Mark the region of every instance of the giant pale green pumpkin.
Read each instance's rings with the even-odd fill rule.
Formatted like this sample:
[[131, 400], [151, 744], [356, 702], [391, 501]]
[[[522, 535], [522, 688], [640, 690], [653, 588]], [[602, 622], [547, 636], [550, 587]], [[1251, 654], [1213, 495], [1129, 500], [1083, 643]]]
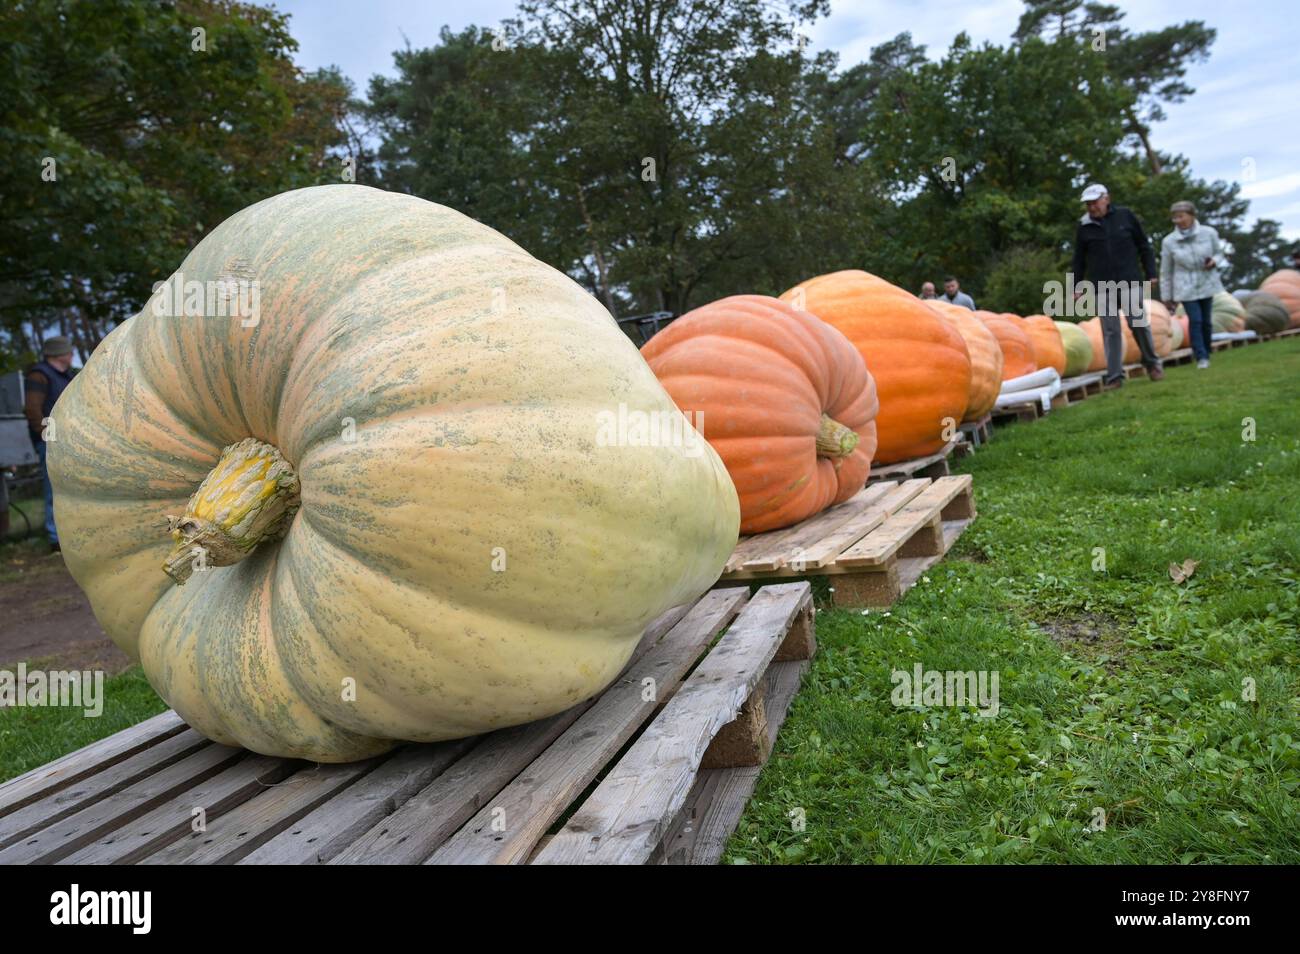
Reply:
[[[186, 721], [214, 740], [277, 755], [343, 762], [384, 751], [400, 740], [428, 741], [465, 736], [554, 714], [601, 690], [624, 666], [649, 619], [711, 586], [737, 539], [737, 495], [717, 455], [691, 430], [634, 347], [595, 298], [497, 233], [448, 208], [354, 184], [288, 192], [241, 211], [207, 235], [142, 311], [112, 332], [58, 402], [49, 457], [64, 557], [107, 633], [140, 663], [154, 688]], [[215, 312], [243, 287], [258, 289], [260, 307], [223, 318]], [[213, 291], [175, 307], [181, 280]]]
[[1072, 377], [1085, 374], [1093, 359], [1093, 351], [1091, 342], [1086, 332], [1073, 323], [1060, 321], [1055, 321], [1065, 352], [1065, 377]]
[[[1225, 291], [1221, 291], [1212, 297], [1212, 329], [1214, 333], [1240, 332], [1246, 329], [1246, 311], [1241, 301], [1231, 294]], [[1186, 310], [1179, 304], [1176, 315], [1186, 315]]]
[[1286, 330], [1289, 323], [1289, 314], [1286, 303], [1277, 295], [1264, 291], [1256, 291], [1241, 299], [1246, 311], [1245, 317], [1246, 327], [1260, 335], [1273, 334]]

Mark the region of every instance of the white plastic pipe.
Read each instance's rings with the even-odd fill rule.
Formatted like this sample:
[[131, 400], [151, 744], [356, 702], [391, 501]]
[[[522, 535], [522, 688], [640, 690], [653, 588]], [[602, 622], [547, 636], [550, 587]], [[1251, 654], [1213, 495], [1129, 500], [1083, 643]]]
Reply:
[[[1060, 378], [1056, 377], [1054, 381], [1045, 386], [1001, 393], [995, 402], [995, 408], [1001, 408], [1015, 404], [1038, 401], [1041, 405], [1044, 411], [1050, 410], [1052, 398], [1060, 394], [1061, 390]], [[1055, 371], [1047, 368], [1055, 376]]]
[[1060, 379], [1059, 374], [1052, 368], [1044, 368], [1029, 374], [1006, 380], [1001, 385], [1000, 392], [1004, 394], [1049, 386], [1054, 382], [1059, 385]]

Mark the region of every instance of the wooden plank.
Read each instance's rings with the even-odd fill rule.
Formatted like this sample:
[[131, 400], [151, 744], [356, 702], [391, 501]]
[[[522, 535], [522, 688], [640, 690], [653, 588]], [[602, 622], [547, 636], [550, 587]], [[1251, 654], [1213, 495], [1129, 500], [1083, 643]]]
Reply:
[[833, 604], [840, 608], [884, 607], [892, 605], [904, 591], [898, 576], [896, 559], [881, 566], [850, 572], [835, 577], [831, 595]]
[[173, 843], [142, 860], [142, 864], [231, 864], [248, 854], [381, 763], [381, 758], [342, 764], [319, 764], [303, 769], [281, 782], [269, 786], [259, 794], [215, 819], [209, 819], [204, 832], [186, 831]]
[[0, 785], [0, 816], [16, 810], [61, 788], [79, 781], [118, 762], [128, 758], [184, 730], [187, 726], [174, 711], [170, 710], [113, 735], [90, 744]]
[[794, 618], [811, 599], [809, 583], [773, 585], [759, 590], [732, 625], [659, 714], [563, 828], [539, 854], [535, 863], [643, 863], [649, 859], [688, 795], [704, 752], [722, 727], [733, 720], [764, 675]]
[[747, 562], [760, 559], [762, 555], [771, 552], [781, 552], [787, 542], [796, 539], [807, 527], [812, 526], [817, 533], [828, 533], [854, 517], [863, 507], [868, 505], [881, 493], [868, 486], [844, 503], [833, 506], [809, 519], [793, 526], [742, 538], [729, 558], [724, 570], [724, 574], [738, 570]]
[[60, 859], [59, 864], [134, 864], [193, 829], [196, 809], [202, 809], [207, 823], [261, 793], [266, 786], [280, 781], [304, 765], [301, 761], [250, 754], [245, 758], [225, 768], [216, 775], [182, 792], [143, 815], [99, 836], [78, 850]]
[[38, 830], [48, 826], [80, 810], [93, 801], [100, 800], [210, 744], [206, 739], [194, 730], [186, 728], [181, 732], [145, 749], [122, 761], [107, 767], [79, 781], [58, 789], [46, 796], [0, 818], [0, 848], [5, 848]]
[[891, 481], [872, 486], [886, 487], [885, 495], [877, 500], [876, 504], [842, 525], [841, 529], [832, 531], [819, 542], [805, 550], [801, 570], [791, 565], [783, 565], [774, 570], [740, 569], [724, 574], [723, 580], [729, 582], [745, 580], [765, 580], [800, 577], [835, 572], [834, 562], [840, 552], [864, 536], [881, 523], [888, 518], [888, 514], [900, 508], [928, 486], [931, 482], [921, 477], [898, 484]]
[[912, 537], [937, 519], [942, 508], [946, 503], [947, 487], [940, 486], [937, 482], [885, 521], [878, 529], [858, 543], [844, 551], [835, 563], [840, 568], [857, 568], [881, 566], [897, 554]]
[[804, 555], [805, 566], [822, 567], [837, 561], [840, 554], [885, 522], [888, 517], [908, 504], [929, 486], [929, 481], [922, 478], [909, 480], [894, 486], [877, 504], [844, 527], [807, 549]]
[[[622, 679], [608, 689], [583, 717], [445, 844], [427, 859], [430, 864], [520, 863], [528, 857], [534, 846], [655, 710], [661, 700], [668, 698], [691, 666], [749, 598], [747, 589], [715, 590], [701, 599], [696, 608]], [[655, 693], [647, 700], [646, 679], [654, 680]]]
[[[745, 766], [735, 768], [702, 770], [686, 802], [665, 839], [655, 860], [659, 864], [713, 865], [720, 860], [728, 840], [738, 824], [762, 770], [760, 766]], [[810, 663], [806, 661], [773, 662], [766, 675], [763, 686], [768, 723], [769, 742], [774, 746], [779, 732]]]
[[897, 488], [892, 482], [882, 482], [865, 488], [844, 504], [814, 516], [790, 528], [768, 547], [742, 562], [738, 569], [745, 571], [773, 570], [804, 557], [802, 562], [807, 563], [806, 550], [810, 548], [819, 549], [821, 542], [829, 536], [842, 536], [846, 531], [852, 535], [861, 524], [863, 534], [885, 517], [888, 511], [881, 511], [879, 502]]
[[948, 441], [940, 451], [921, 457], [890, 464], [878, 465], [873, 462], [870, 480], [881, 479], [899, 479], [918, 475], [924, 470], [942, 466], [944, 474], [947, 468], [946, 459], [952, 453], [957, 441], [953, 439]]
[[391, 755], [377, 768], [241, 859], [239, 864], [311, 864], [327, 862], [421, 789], [477, 744], [480, 737], [439, 743], [404, 746]]
[[767, 762], [771, 749], [768, 737], [768, 725], [763, 696], [763, 684], [761, 680], [751, 695], [743, 704], [736, 718], [721, 728], [706, 750], [700, 764], [701, 769], [755, 766], [761, 766]]
[[204, 781], [245, 756], [245, 750], [213, 744], [103, 799], [97, 800], [81, 810], [32, 834], [0, 851], [0, 864], [18, 864], [36, 862], [51, 863], [73, 853], [105, 833], [115, 830], [148, 812], [158, 805]]

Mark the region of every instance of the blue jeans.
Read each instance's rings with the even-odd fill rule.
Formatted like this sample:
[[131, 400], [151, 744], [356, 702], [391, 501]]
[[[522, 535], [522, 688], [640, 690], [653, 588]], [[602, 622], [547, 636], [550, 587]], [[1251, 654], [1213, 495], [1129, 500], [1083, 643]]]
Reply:
[[1189, 328], [1190, 344], [1197, 360], [1209, 360], [1213, 330], [1212, 315], [1212, 297], [1196, 300], [1189, 300], [1181, 303], [1189, 318]]
[[44, 525], [50, 544], [58, 544], [58, 539], [54, 518], [53, 493], [46, 464], [47, 450], [47, 443], [43, 440], [34, 442], [39, 457], [43, 482], [45, 517]]

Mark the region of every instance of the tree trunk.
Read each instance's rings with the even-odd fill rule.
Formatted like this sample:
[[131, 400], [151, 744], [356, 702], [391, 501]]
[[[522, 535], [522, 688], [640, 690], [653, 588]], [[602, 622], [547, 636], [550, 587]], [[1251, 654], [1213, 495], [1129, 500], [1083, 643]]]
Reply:
[[1131, 127], [1138, 136], [1146, 153], [1153, 174], [1160, 176], [1163, 172], [1163, 166], [1149, 139], [1148, 130], [1138, 119], [1134, 111], [1131, 108], [1125, 111]]
[[597, 267], [598, 277], [598, 287], [606, 308], [610, 313], [616, 317], [614, 303], [608, 281], [608, 275], [606, 263], [596, 240], [594, 226], [585, 201], [585, 192], [579, 182], [576, 186], [580, 210], [584, 222], [587, 228], [593, 255]]

